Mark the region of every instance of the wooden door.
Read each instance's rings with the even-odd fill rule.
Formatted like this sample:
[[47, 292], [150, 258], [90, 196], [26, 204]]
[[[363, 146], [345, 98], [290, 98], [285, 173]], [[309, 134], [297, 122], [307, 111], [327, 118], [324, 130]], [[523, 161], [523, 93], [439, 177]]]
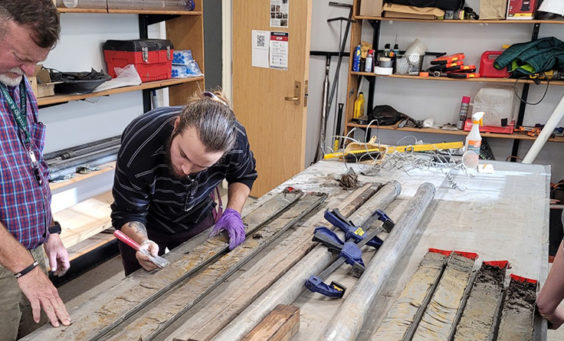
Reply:
[[[287, 27], [271, 27], [271, 0], [235, 0], [232, 7], [233, 27], [233, 84], [232, 97], [234, 110], [238, 119], [246, 128], [251, 146], [257, 161], [258, 178], [253, 187], [252, 195], [257, 197], [267, 192], [304, 169], [305, 159], [306, 118], [307, 110], [307, 83], [309, 71], [309, 56], [312, 0], [279, 0], [288, 4], [288, 16]], [[287, 69], [280, 69], [252, 66], [253, 30], [288, 33], [288, 56]]]

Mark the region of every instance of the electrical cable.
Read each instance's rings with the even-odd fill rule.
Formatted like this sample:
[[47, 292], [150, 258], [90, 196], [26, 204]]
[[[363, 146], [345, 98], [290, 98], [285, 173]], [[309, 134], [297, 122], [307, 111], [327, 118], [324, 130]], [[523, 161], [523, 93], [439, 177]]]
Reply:
[[545, 90], [541, 98], [535, 103], [529, 102], [520, 97], [517, 91], [517, 84], [519, 83], [518, 80], [517, 78], [513, 86], [513, 89], [516, 96], [520, 101], [528, 105], [537, 105], [543, 101], [547, 93], [550, 84], [550, 80], [545, 74], [546, 80], [546, 85]]

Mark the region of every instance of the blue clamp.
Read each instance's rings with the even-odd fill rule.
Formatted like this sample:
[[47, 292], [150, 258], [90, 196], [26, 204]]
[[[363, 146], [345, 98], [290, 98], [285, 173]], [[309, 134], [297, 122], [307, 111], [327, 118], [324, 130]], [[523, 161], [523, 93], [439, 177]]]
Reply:
[[341, 249], [340, 256], [344, 258], [346, 263], [352, 265], [358, 264], [364, 267], [364, 264], [362, 258], [362, 254], [361, 250], [358, 246], [358, 245], [352, 242], [345, 242], [343, 248]]
[[328, 297], [335, 298], [342, 298], [346, 289], [344, 286], [334, 281], [332, 281], [330, 285], [325, 284], [321, 278], [317, 276], [313, 275], [308, 278], [305, 284], [306, 288], [313, 292], [316, 292]]

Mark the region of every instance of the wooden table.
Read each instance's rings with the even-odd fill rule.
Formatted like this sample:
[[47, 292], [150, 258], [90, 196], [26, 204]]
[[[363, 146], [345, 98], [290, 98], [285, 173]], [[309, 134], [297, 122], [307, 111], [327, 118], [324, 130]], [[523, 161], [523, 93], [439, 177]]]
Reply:
[[[376, 326], [416, 269], [428, 248], [474, 252], [479, 254], [479, 260], [508, 260], [511, 264], [511, 273], [543, 281], [547, 277], [550, 167], [546, 166], [501, 162], [490, 162], [496, 171], [491, 174], [465, 173], [461, 171], [450, 172], [458, 188], [452, 188], [443, 169], [382, 170], [375, 175], [359, 175], [360, 184], [397, 180], [402, 186], [401, 194], [385, 211], [395, 222], [400, 218], [409, 199], [413, 196], [420, 184], [430, 181], [436, 188], [435, 196], [423, 219], [407, 253], [400, 262], [376, 299], [374, 307], [360, 335], [359, 340], [368, 340], [372, 328]], [[291, 229], [210, 292], [168, 329], [171, 334], [182, 329], [183, 325], [192, 317], [211, 310], [213, 306], [222, 308], [216, 319], [230, 311], [229, 302], [220, 300], [251, 286], [262, 279], [264, 272], [249, 277], [256, 265], [277, 251], [279, 259], [287, 256], [280, 252], [280, 246], [289, 248], [297, 231]], [[327, 208], [337, 207], [352, 191], [341, 189], [336, 180], [351, 167], [358, 173], [373, 173], [374, 168], [368, 165], [343, 163], [335, 161], [322, 161], [313, 165], [271, 191], [246, 208], [247, 213], [290, 186], [305, 192], [320, 191], [328, 193]], [[314, 340], [321, 339], [328, 322], [338, 309], [342, 300], [333, 300], [304, 290], [293, 302], [284, 302], [300, 307], [300, 330], [293, 340]], [[357, 280], [348, 275], [344, 266], [325, 282], [336, 280], [351, 290]], [[543, 340], [546, 336], [546, 330], [539, 324], [536, 339]], [[307, 226], [302, 230], [308, 239], [315, 226]], [[368, 263], [373, 253], [363, 252], [364, 263]], [[186, 243], [200, 244], [207, 234]], [[71, 313], [83, 308], [68, 303]], [[173, 340], [170, 336], [162, 339]], [[261, 300], [259, 295], [254, 302]]]

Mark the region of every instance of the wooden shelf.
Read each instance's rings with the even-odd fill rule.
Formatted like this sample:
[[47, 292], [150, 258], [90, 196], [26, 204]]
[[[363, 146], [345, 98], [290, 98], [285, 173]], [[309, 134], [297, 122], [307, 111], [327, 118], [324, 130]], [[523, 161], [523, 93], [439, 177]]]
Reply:
[[[516, 83], [520, 84], [527, 83], [532, 84], [535, 82], [531, 79], [524, 79], [502, 78], [487, 78], [483, 77], [477, 78], [459, 79], [444, 77], [425, 77], [406, 75], [378, 75], [373, 73], [361, 72], [349, 72], [353, 75], [369, 77], [389, 78], [404, 79], [423, 80], [427, 80], [463, 82], [477, 82], [500, 83], [509, 83], [513, 84]], [[560, 80], [552, 80], [549, 85], [555, 85], [564, 86], [564, 81]], [[541, 83], [546, 84], [546, 81], [542, 80], [541, 79]]]
[[97, 171], [93, 171], [87, 174], [83, 174], [75, 173], [73, 177], [67, 180], [58, 182], [50, 183], [50, 187], [51, 191], [53, 191], [90, 178], [115, 170], [115, 161], [113, 161], [98, 166], [96, 167], [100, 169]]
[[202, 11], [193, 11], [171, 10], [152, 10], [130, 9], [118, 9], [96, 8], [57, 8], [59, 13], [78, 13], [101, 14], [137, 14], [160, 15], [189, 15], [198, 16], [202, 15]]
[[178, 15], [197, 16], [202, 15], [202, 11], [192, 11], [170, 10], [136, 10], [116, 9], [109, 9], [107, 13], [114, 14], [145, 14], [168, 15]]
[[69, 256], [69, 261], [73, 261], [81, 256], [90, 252], [111, 242], [115, 240], [115, 238], [110, 230], [105, 230], [84, 240], [72, 246], [67, 248]]
[[[399, 128], [395, 126], [381, 126], [371, 125], [370, 128], [375, 129], [387, 130], [404, 131], [422, 133], [440, 134], [451, 135], [459, 135], [464, 136], [468, 134], [468, 131], [452, 130], [448, 130], [433, 128], [413, 128], [409, 127]], [[512, 134], [508, 134], [492, 133], [482, 132], [479, 134], [483, 137], [506, 139], [530, 140], [532, 141], [536, 140], [536, 137], [532, 137], [521, 133], [515, 132]], [[564, 143], [564, 137], [556, 137], [550, 138], [547, 140], [550, 142]], [[346, 124], [349, 127], [354, 127], [365, 128], [368, 126], [356, 123], [350, 122]]]
[[113, 201], [112, 191], [108, 191], [99, 195], [78, 203], [66, 209], [54, 213], [54, 219], [60, 223], [62, 228], [61, 239], [66, 248], [70, 247], [107, 229], [112, 227], [110, 218], [111, 210], [110, 206]]
[[367, 16], [354, 16], [354, 19], [363, 20], [390, 21], [418, 22], [429, 23], [440, 23], [463, 24], [564, 24], [564, 19], [563, 21], [557, 20], [440, 20], [418, 19], [396, 18], [377, 17]]
[[174, 85], [200, 81], [204, 79], [203, 75], [198, 77], [175, 79], [171, 79], [142, 83], [141, 85], [124, 87], [107, 90], [85, 94], [65, 95], [59, 95], [44, 97], [37, 99], [38, 106], [43, 106], [85, 99], [90, 98], [103, 96], [122, 93], [142, 90], [147, 89], [153, 89], [172, 86]]

